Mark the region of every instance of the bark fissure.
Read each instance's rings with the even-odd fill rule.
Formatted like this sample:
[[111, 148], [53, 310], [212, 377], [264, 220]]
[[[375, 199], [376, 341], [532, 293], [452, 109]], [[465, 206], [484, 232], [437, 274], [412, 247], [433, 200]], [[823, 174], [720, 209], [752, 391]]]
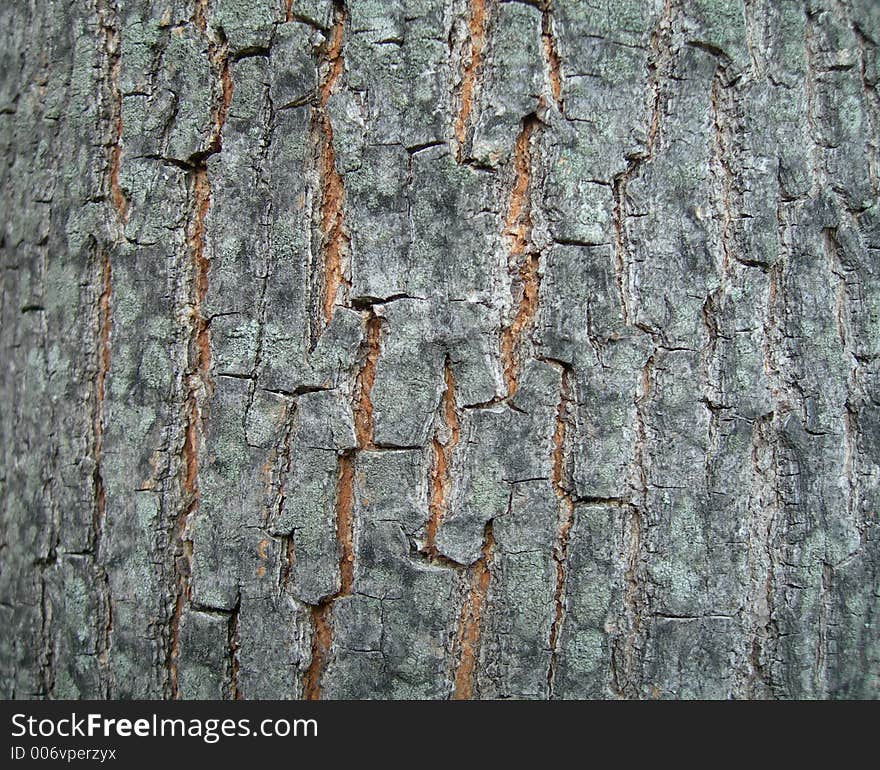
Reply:
[[731, 195], [732, 175], [728, 160], [729, 147], [726, 138], [726, 127], [723, 122], [723, 103], [725, 96], [722, 81], [723, 71], [719, 66], [713, 79], [710, 95], [711, 114], [714, 133], [712, 165], [710, 169], [718, 191], [715, 195], [717, 200], [716, 207], [719, 211], [720, 223], [720, 244], [721, 260], [720, 271], [723, 287], [728, 276], [731, 262], [730, 229], [733, 217]]
[[128, 202], [121, 188], [119, 180], [122, 148], [122, 95], [118, 85], [121, 65], [121, 56], [118, 14], [115, 2], [99, 0], [96, 5], [101, 35], [101, 41], [104, 58], [104, 94], [109, 102], [104, 108], [109, 129], [108, 162], [107, 186], [110, 200], [119, 224], [124, 227], [128, 217]]
[[457, 95], [458, 111], [455, 119], [453, 132], [457, 143], [457, 158], [461, 163], [463, 150], [466, 140], [469, 117], [472, 111], [479, 70], [481, 65], [486, 39], [488, 16], [488, 7], [487, 0], [469, 0], [469, 15], [467, 26], [469, 37], [467, 43], [467, 56], [463, 59], [459, 90]]
[[558, 110], [564, 114], [564, 103], [562, 93], [562, 64], [554, 34], [550, 0], [546, 1], [542, 9], [541, 28], [542, 47], [551, 94]]
[[112, 689], [110, 659], [113, 628], [113, 604], [109, 577], [103, 562], [102, 548], [107, 506], [103, 467], [106, 382], [111, 366], [112, 292], [111, 248], [124, 238], [123, 232], [128, 216], [128, 204], [119, 182], [122, 147], [122, 96], [119, 86], [121, 63], [121, 45], [117, 5], [99, 0], [96, 5], [102, 60], [102, 117], [106, 124], [107, 147], [106, 170], [103, 184], [111, 209], [108, 226], [112, 243], [99, 248], [97, 284], [100, 288], [95, 307], [95, 370], [92, 399], [92, 473], [93, 505], [90, 544], [94, 578], [100, 607], [95, 651], [100, 671], [102, 694], [110, 698]]
[[759, 697], [764, 694], [772, 694], [774, 686], [770, 671], [764, 661], [772, 658], [775, 639], [773, 620], [775, 606], [773, 585], [775, 565], [773, 542], [775, 535], [779, 503], [776, 490], [776, 462], [773, 427], [773, 414], [756, 419], [753, 424], [750, 457], [752, 475], [758, 489], [758, 498], [753, 505], [755, 510], [750, 518], [748, 548], [750, 595], [746, 611], [749, 619], [751, 640], [749, 644], [749, 675], [748, 690], [750, 697]]
[[655, 363], [656, 349], [643, 365], [638, 392], [634, 400], [635, 412], [635, 441], [630, 468], [632, 492], [639, 499], [624, 509], [622, 521], [622, 542], [624, 630], [615, 640], [611, 660], [614, 690], [619, 697], [628, 698], [639, 697], [640, 675], [639, 668], [642, 649], [643, 619], [648, 611], [644, 538], [644, 513], [647, 509], [648, 477], [647, 463], [648, 443], [648, 431], [644, 410], [650, 397]]
[[444, 367], [444, 389], [440, 404], [440, 413], [441, 425], [431, 440], [432, 460], [430, 472], [429, 497], [429, 516], [425, 529], [425, 540], [421, 551], [429, 560], [447, 562], [438, 552], [436, 545], [436, 536], [444, 516], [448, 512], [452, 486], [452, 463], [453, 453], [460, 440], [460, 424], [456, 408], [454, 379], [448, 358]]
[[92, 450], [94, 467], [93, 474], [93, 492], [94, 502], [91, 541], [92, 558], [95, 568], [95, 578], [101, 603], [103, 607], [104, 619], [100, 625], [96, 651], [102, 672], [105, 693], [109, 698], [110, 686], [109, 655], [112, 636], [112, 600], [107, 572], [101, 563], [101, 548], [106, 517], [106, 491], [102, 468], [103, 441], [105, 414], [105, 385], [110, 366], [111, 300], [112, 289], [110, 257], [105, 251], [101, 254], [101, 291], [97, 303], [96, 373], [94, 383], [92, 428], [93, 434]]
[[[269, 526], [272, 520], [281, 517], [285, 501], [285, 484], [290, 472], [292, 464], [292, 447], [291, 442], [296, 416], [296, 401], [290, 400], [286, 406], [282, 436], [276, 451], [275, 488], [272, 500], [263, 520], [264, 526]], [[292, 564], [292, 550], [289, 562], [282, 562], [281, 570], [279, 578], [279, 585], [282, 589], [286, 586]], [[290, 541], [289, 545], [292, 549], [292, 537], [287, 536]]]
[[459, 618], [457, 631], [455, 639], [456, 663], [453, 679], [452, 700], [469, 700], [475, 696], [475, 680], [481, 641], [485, 608], [487, 603], [491, 580], [495, 545], [492, 519], [485, 526], [483, 543], [480, 557], [467, 572], [469, 585]]
[[347, 452], [339, 455], [336, 506], [336, 535], [340, 550], [339, 569], [339, 586], [338, 590], [311, 607], [312, 627], [311, 658], [302, 678], [302, 696], [304, 700], [320, 700], [322, 693], [322, 679], [329, 661], [333, 640], [333, 606], [337, 599], [351, 595], [354, 581], [354, 452]]
[[241, 600], [240, 596], [229, 616], [227, 646], [228, 651], [227, 670], [228, 682], [226, 696], [232, 700], [242, 700], [240, 681], [240, 669], [239, 654], [240, 646], [239, 629]]
[[55, 686], [55, 656], [51, 630], [52, 626], [52, 607], [47, 595], [48, 591], [45, 576], [45, 570], [41, 568], [39, 579], [40, 588], [39, 605], [40, 624], [39, 635], [40, 644], [39, 661], [39, 683], [41, 691], [30, 694], [36, 696], [51, 697]]
[[319, 171], [321, 248], [323, 257], [323, 298], [322, 303], [323, 325], [329, 324], [336, 306], [340, 301], [344, 304], [348, 301], [349, 283], [346, 260], [348, 254], [349, 240], [344, 221], [344, 181], [338, 170], [333, 141], [333, 129], [328, 104], [330, 98], [343, 71], [343, 40], [346, 17], [346, 10], [344, 4], [337, 2], [335, 6], [335, 20], [329, 34], [324, 55], [325, 75], [319, 87], [319, 97], [316, 117], [319, 134]]
[[366, 327], [363, 344], [363, 362], [355, 381], [355, 403], [353, 407], [356, 442], [359, 449], [375, 449], [373, 438], [373, 408], [371, 395], [376, 375], [376, 368], [380, 352], [381, 334], [382, 330], [380, 317], [371, 310], [366, 313]]
[[816, 675], [814, 684], [815, 692], [822, 695], [827, 693], [829, 655], [831, 653], [829, 640], [830, 606], [830, 596], [832, 587], [833, 571], [833, 566], [824, 561], [821, 564], [821, 570], [819, 590], [819, 604], [815, 668]]
[[559, 504], [553, 557], [556, 571], [553, 601], [554, 608], [549, 637], [550, 658], [547, 675], [547, 687], [548, 697], [553, 698], [555, 676], [560, 652], [560, 641], [565, 615], [565, 599], [568, 553], [571, 528], [574, 522], [574, 502], [567, 488], [566, 473], [566, 443], [569, 401], [570, 397], [567, 371], [563, 369], [561, 381], [560, 399], [555, 418], [555, 425], [552, 444], [553, 448], [551, 459], [551, 479], [554, 492]]
[[516, 393], [518, 368], [518, 348], [524, 343], [524, 336], [537, 314], [540, 284], [539, 256], [531, 244], [532, 217], [531, 205], [531, 139], [538, 125], [538, 119], [533, 115], [525, 118], [515, 144], [513, 160], [514, 168], [514, 178], [503, 232], [509, 243], [509, 261], [511, 276], [511, 286], [516, 304], [516, 311], [510, 324], [502, 330], [500, 348], [507, 398], [512, 397]]

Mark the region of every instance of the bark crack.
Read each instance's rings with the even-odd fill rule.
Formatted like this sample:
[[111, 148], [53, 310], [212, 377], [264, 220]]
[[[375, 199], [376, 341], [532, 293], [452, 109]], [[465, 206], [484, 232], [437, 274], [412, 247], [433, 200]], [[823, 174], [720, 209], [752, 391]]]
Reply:
[[495, 545], [492, 519], [485, 526], [481, 556], [468, 571], [470, 585], [460, 614], [455, 642], [457, 663], [453, 680], [452, 700], [468, 700], [474, 697], [477, 658], [479, 654], [483, 621], [483, 614], [488, 598]]
[[100, 600], [104, 607], [105, 619], [99, 630], [96, 652], [104, 681], [105, 691], [109, 697], [110, 685], [109, 656], [112, 634], [112, 600], [109, 587], [109, 579], [104, 567], [100, 562], [106, 512], [106, 492], [102, 469], [105, 387], [106, 378], [110, 368], [111, 296], [111, 266], [109, 253], [101, 251], [101, 290], [96, 307], [97, 315], [96, 374], [94, 382], [92, 426], [93, 438], [92, 452], [93, 456], [93, 516], [91, 538], [91, 551]]
[[354, 576], [354, 452], [347, 452], [339, 455], [336, 508], [336, 533], [340, 548], [339, 572], [340, 576], [339, 589], [333, 594], [323, 599], [311, 608], [313, 628], [310, 662], [303, 676], [302, 687], [303, 700], [321, 700], [322, 678], [326, 669], [333, 640], [332, 611], [335, 600], [352, 595]]
[[[285, 497], [285, 481], [290, 471], [292, 463], [292, 454], [291, 439], [294, 427], [296, 411], [295, 401], [289, 400], [286, 405], [282, 437], [276, 452], [275, 493], [273, 501], [264, 521], [264, 526], [268, 526], [273, 519], [280, 519], [284, 507]], [[290, 563], [283, 567], [280, 576], [280, 587], [283, 588], [286, 584], [292, 562], [292, 557]], [[288, 535], [290, 539], [292, 544], [292, 537]]]
[[638, 392], [634, 400], [635, 412], [635, 447], [630, 469], [633, 487], [639, 498], [639, 503], [627, 506], [624, 510], [622, 537], [622, 554], [624, 566], [624, 586], [623, 597], [625, 628], [623, 635], [614, 641], [611, 660], [614, 691], [619, 697], [626, 698], [639, 697], [638, 659], [641, 649], [642, 623], [647, 606], [643, 520], [643, 512], [647, 507], [648, 476], [646, 462], [648, 434], [642, 406], [650, 399], [656, 351], [647, 360], [642, 370]]
[[776, 475], [777, 461], [774, 444], [773, 413], [755, 419], [752, 428], [751, 451], [752, 475], [757, 484], [758, 496], [753, 505], [748, 538], [748, 556], [751, 590], [747, 610], [749, 618], [751, 639], [749, 654], [750, 674], [748, 684], [750, 697], [755, 697], [761, 685], [767, 695], [773, 693], [772, 672], [767, 670], [764, 661], [768, 654], [765, 646], [775, 644], [776, 635], [773, 618], [775, 606], [773, 580], [775, 565], [773, 542], [775, 535], [778, 512], [781, 506]]
[[346, 11], [344, 4], [337, 2], [335, 6], [335, 20], [328, 39], [324, 55], [327, 71], [319, 87], [319, 97], [316, 117], [320, 141], [319, 165], [321, 249], [323, 256], [323, 273], [324, 279], [322, 309], [324, 326], [328, 325], [338, 302], [346, 303], [350, 287], [346, 272], [346, 263], [349, 241], [344, 222], [344, 186], [342, 177], [337, 168], [333, 139], [333, 129], [328, 107], [328, 103], [343, 69], [343, 39]]
[[531, 193], [531, 138], [540, 122], [534, 114], [523, 119], [521, 131], [517, 137], [514, 150], [514, 179], [503, 231], [510, 244], [509, 260], [514, 298], [517, 302], [517, 310], [511, 323], [501, 330], [500, 350], [507, 396], [511, 397], [516, 393], [518, 372], [517, 349], [523, 342], [524, 333], [537, 315], [540, 287], [539, 256], [532, 246], [531, 239], [532, 228]]
[[119, 180], [122, 148], [122, 95], [118, 85], [121, 66], [121, 51], [117, 4], [106, 0], [99, 0], [96, 4], [103, 53], [105, 58], [104, 73], [104, 92], [108, 98], [108, 103], [105, 109], [109, 126], [108, 164], [107, 185], [110, 200], [119, 224], [124, 227], [128, 217], [128, 202], [121, 188]]
[[542, 47], [551, 94], [555, 104], [560, 113], [564, 114], [564, 102], [562, 94], [562, 72], [561, 61], [553, 29], [553, 22], [551, 10], [551, 0], [546, 0], [541, 9], [542, 16], [541, 23], [541, 29]]
[[381, 331], [381, 320], [371, 308], [366, 313], [366, 331], [363, 344], [363, 363], [356, 377], [355, 384], [354, 422], [355, 428], [356, 444], [359, 449], [375, 449], [373, 438], [373, 408], [371, 395], [376, 375], [376, 367], [380, 353]]
[[574, 502], [566, 486], [565, 454], [569, 403], [570, 397], [567, 369], [562, 369], [560, 398], [555, 419], [555, 426], [552, 444], [553, 448], [551, 459], [551, 479], [554, 492], [559, 502], [555, 542], [553, 554], [556, 570], [556, 579], [553, 599], [554, 613], [549, 635], [550, 658], [547, 676], [547, 690], [549, 699], [553, 697], [554, 682], [558, 663], [561, 633], [565, 614], [565, 590], [567, 577], [568, 555], [571, 528], [574, 520]]
[[228, 651], [227, 672], [228, 682], [227, 695], [230, 700], [242, 700], [242, 694], [240, 684], [240, 664], [238, 655], [240, 648], [239, 627], [241, 600], [240, 596], [229, 616], [227, 646]]
[[488, 14], [487, 0], [469, 0], [467, 57], [462, 60], [461, 80], [458, 95], [459, 108], [454, 125], [454, 135], [457, 141], [456, 155], [458, 162], [462, 162], [463, 150], [465, 144], [469, 117], [473, 108], [474, 94], [486, 39]]
[[433, 460], [430, 472], [429, 516], [425, 530], [425, 542], [420, 552], [431, 561], [439, 560], [446, 564], [446, 559], [439, 554], [436, 545], [436, 536], [444, 516], [448, 513], [452, 483], [452, 458], [454, 450], [460, 439], [460, 424], [455, 404], [454, 379], [448, 358], [444, 367], [445, 388], [441, 398], [440, 407], [441, 426], [432, 439], [432, 448]]
[[714, 136], [712, 164], [709, 172], [715, 179], [718, 191], [716, 195], [721, 222], [720, 242], [721, 252], [721, 275], [723, 280], [728, 276], [731, 262], [730, 233], [732, 218], [731, 190], [733, 174], [727, 161], [728, 148], [725, 139], [725, 131], [722, 121], [722, 100], [725, 96], [722, 80], [723, 69], [718, 67], [712, 81], [710, 96], [710, 105]]
[[[101, 562], [106, 512], [106, 490], [102, 466], [103, 460], [106, 381], [111, 365], [112, 295], [111, 254], [109, 248], [100, 248], [98, 285], [100, 289], [95, 308], [95, 375], [93, 385], [92, 424], [93, 496], [92, 529], [90, 540], [91, 558], [103, 617], [99, 619], [96, 651], [104, 697], [111, 697], [111, 672], [109, 659], [113, 627], [113, 605], [108, 572]], [[99, 0], [95, 3], [102, 56], [102, 97], [101, 113], [107, 124], [107, 169], [104, 184], [112, 211], [110, 229], [116, 241], [122, 241], [128, 216], [128, 203], [119, 183], [122, 145], [122, 96], [119, 87], [121, 52], [118, 11], [116, 3]]]

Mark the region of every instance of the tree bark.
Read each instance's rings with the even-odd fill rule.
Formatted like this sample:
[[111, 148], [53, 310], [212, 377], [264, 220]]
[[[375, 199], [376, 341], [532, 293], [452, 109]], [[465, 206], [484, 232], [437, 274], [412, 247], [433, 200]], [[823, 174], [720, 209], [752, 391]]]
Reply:
[[1, 4], [0, 137], [2, 144], [2, 519], [0, 535], [0, 692], [4, 698], [860, 698], [880, 696], [878, 481], [880, 477], [880, 57], [880, 5], [870, 0], [648, 0], [500, 2], [496, 0], [36, 0]]

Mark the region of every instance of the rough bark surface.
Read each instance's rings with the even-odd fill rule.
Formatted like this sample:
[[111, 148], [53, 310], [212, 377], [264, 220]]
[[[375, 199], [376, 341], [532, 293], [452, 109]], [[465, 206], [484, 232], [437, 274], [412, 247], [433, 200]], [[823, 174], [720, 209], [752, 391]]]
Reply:
[[399, 0], [34, 0], [0, 3], [0, 125], [2, 197], [2, 371], [0, 375], [0, 694], [7, 698], [565, 698], [620, 697], [794, 698], [880, 696], [880, 204], [880, 5], [874, 0]]

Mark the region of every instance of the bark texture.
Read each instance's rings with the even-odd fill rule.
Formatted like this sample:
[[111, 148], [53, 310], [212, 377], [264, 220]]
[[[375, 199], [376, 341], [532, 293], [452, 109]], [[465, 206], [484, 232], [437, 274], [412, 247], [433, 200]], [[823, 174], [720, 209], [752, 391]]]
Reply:
[[880, 204], [880, 5], [874, 0], [397, 0], [18, 0], [0, 4], [0, 124], [2, 199], [0, 692], [6, 698], [296, 698], [877, 697], [880, 693], [880, 530]]

